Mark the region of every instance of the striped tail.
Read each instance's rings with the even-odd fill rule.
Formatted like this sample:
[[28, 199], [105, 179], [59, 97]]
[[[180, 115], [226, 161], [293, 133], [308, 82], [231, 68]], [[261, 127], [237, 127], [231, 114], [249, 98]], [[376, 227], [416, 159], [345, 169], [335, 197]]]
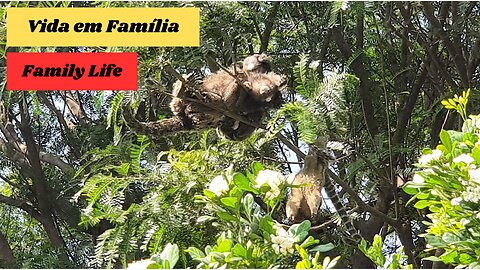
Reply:
[[155, 138], [161, 137], [166, 135], [170, 135], [179, 132], [192, 130], [192, 126], [185, 121], [184, 117], [179, 116], [175, 116], [170, 118], [148, 123], [141, 122], [134, 117], [131, 108], [128, 106], [123, 106], [123, 115], [127, 125], [132, 130], [137, 133], [146, 135]]
[[340, 218], [342, 223], [342, 225], [345, 229], [346, 236], [346, 240], [355, 246], [361, 241], [362, 237], [359, 232], [355, 227], [352, 219], [345, 209], [345, 208], [335, 189], [335, 187], [330, 177], [327, 175], [324, 185], [325, 190]]

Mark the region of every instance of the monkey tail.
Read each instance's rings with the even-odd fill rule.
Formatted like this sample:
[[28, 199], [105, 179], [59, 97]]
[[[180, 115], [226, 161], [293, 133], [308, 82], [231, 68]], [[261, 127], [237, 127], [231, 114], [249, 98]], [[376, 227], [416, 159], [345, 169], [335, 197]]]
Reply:
[[326, 193], [330, 199], [341, 220], [342, 224], [346, 230], [347, 240], [354, 245], [356, 245], [361, 241], [362, 237], [357, 229], [353, 223], [352, 219], [346, 210], [337, 193], [335, 190], [335, 186], [329, 176], [327, 174], [325, 181], [324, 188]]
[[148, 123], [141, 122], [134, 117], [131, 108], [128, 106], [124, 106], [123, 115], [127, 126], [136, 133], [146, 135], [155, 138], [176, 133], [178, 132], [191, 130], [192, 128], [191, 124], [183, 117], [179, 116], [174, 116], [170, 118]]

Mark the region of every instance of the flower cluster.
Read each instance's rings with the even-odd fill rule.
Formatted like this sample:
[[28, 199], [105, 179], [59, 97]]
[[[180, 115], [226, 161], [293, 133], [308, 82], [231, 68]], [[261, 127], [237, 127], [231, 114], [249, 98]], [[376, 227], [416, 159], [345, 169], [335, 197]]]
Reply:
[[270, 187], [269, 191], [268, 192], [267, 191], [265, 196], [267, 200], [272, 200], [280, 195], [281, 189], [280, 191], [281, 184], [282, 186], [285, 182], [285, 176], [278, 172], [270, 170], [261, 170], [258, 174], [256, 179], [255, 180], [255, 187], [259, 189], [263, 186], [266, 185]]
[[292, 254], [294, 251], [294, 247], [295, 241], [293, 235], [292, 235], [280, 226], [276, 225], [276, 227], [274, 224], [274, 228], [276, 228], [276, 235], [272, 235], [271, 237], [272, 247], [276, 254], [284, 254], [282, 255]]
[[223, 195], [221, 194], [226, 194], [229, 190], [229, 181], [222, 175], [218, 175], [220, 176], [216, 176], [210, 183], [208, 189], [209, 190], [214, 193], [219, 197]]
[[468, 154], [462, 154], [457, 157], [453, 159], [454, 164], [455, 163], [459, 163], [462, 162], [466, 164], [468, 167], [473, 161], [474, 163], [474, 159]]
[[479, 203], [480, 199], [480, 186], [476, 185], [477, 186], [467, 186], [465, 191], [461, 193], [464, 200], [470, 202], [475, 203]]
[[433, 152], [429, 154], [425, 154], [420, 157], [418, 163], [422, 165], [426, 165], [430, 163], [431, 161], [440, 159], [440, 158], [442, 155], [442, 151], [436, 149], [431, 151]]

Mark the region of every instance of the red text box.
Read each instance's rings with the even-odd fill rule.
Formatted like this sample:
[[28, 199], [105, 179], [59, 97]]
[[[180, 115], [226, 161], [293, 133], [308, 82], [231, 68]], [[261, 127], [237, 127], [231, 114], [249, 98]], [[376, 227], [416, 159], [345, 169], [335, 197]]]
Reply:
[[137, 53], [7, 53], [7, 90], [137, 90], [138, 86], [137, 82], [138, 76]]

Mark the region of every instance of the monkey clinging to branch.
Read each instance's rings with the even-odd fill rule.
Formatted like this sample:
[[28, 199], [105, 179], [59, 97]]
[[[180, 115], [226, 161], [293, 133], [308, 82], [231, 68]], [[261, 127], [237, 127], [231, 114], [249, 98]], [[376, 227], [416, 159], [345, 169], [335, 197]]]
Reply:
[[[244, 61], [243, 68], [237, 71], [233, 68], [222, 70], [205, 78], [198, 87], [192, 87], [191, 76], [184, 76], [184, 80], [176, 82], [172, 93], [174, 97], [170, 105], [174, 117], [154, 122], [142, 123], [132, 117], [130, 109], [126, 108], [124, 115], [132, 128], [141, 133], [157, 137], [182, 131], [206, 129], [216, 127], [227, 137], [234, 140], [243, 140], [249, 136], [261, 122], [267, 110], [271, 108], [277, 107], [283, 103], [281, 91], [286, 83], [285, 77], [271, 72], [271, 64], [267, 56], [263, 54], [249, 56]], [[251, 125], [225, 115], [227, 111], [230, 116], [236, 115], [245, 121], [251, 123]]]
[[322, 203], [322, 199], [321, 190], [326, 180], [328, 164], [328, 159], [325, 153], [321, 149], [325, 149], [321, 138], [318, 138], [315, 146], [311, 146], [309, 154], [305, 157], [303, 169], [295, 176], [291, 184], [301, 186], [299, 187], [292, 187], [290, 196], [286, 205], [286, 213], [287, 217], [291, 222], [298, 223], [308, 219], [314, 222], [317, 220], [317, 214]]

